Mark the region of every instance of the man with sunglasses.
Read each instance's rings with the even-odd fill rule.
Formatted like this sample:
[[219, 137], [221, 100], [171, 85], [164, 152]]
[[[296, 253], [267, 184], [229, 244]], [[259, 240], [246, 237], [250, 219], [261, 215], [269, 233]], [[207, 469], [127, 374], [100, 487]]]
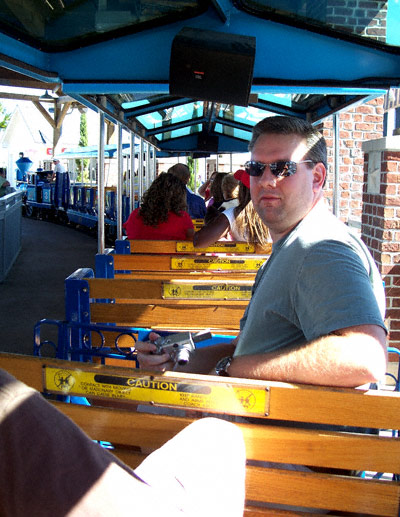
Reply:
[[[308, 123], [297, 118], [276, 116], [264, 119], [255, 126], [249, 148], [253, 157], [245, 168], [250, 177], [251, 196], [255, 209], [269, 230], [273, 241], [273, 253], [256, 277], [251, 300], [241, 321], [241, 333], [230, 345], [219, 345], [198, 350], [186, 370], [198, 373], [208, 373], [216, 363], [214, 371], [218, 375], [335, 386], [354, 387], [381, 379], [387, 370], [386, 329], [384, 324], [385, 296], [379, 272], [370, 254], [362, 241], [331, 213], [323, 198], [323, 187], [326, 179], [327, 159], [326, 143], [322, 135]], [[167, 355], [154, 357], [151, 342], [138, 344], [138, 357], [142, 368], [170, 369], [171, 365]]]

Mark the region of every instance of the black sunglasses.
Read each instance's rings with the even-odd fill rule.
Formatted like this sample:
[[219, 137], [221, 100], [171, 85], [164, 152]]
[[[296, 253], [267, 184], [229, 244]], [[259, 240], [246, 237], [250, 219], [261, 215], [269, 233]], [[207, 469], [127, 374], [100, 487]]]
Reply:
[[270, 163], [264, 163], [256, 161], [249, 161], [245, 163], [244, 167], [247, 173], [251, 176], [257, 177], [262, 175], [266, 167], [269, 166], [271, 172], [274, 176], [279, 177], [285, 177], [290, 176], [296, 173], [297, 169], [297, 165], [303, 163], [313, 163], [313, 160], [305, 160], [297, 162], [283, 160], [279, 161]]

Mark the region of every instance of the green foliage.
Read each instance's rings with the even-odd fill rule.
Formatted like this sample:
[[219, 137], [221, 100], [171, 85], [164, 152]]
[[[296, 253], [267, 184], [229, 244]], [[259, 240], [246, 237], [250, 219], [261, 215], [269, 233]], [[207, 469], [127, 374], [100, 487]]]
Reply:
[[[81, 182], [89, 182], [89, 169], [88, 171], [89, 159], [76, 159], [76, 165], [79, 172], [78, 172], [77, 176], [77, 180]], [[88, 145], [88, 134], [86, 113], [81, 113], [80, 118], [80, 135], [79, 146], [84, 147]]]
[[[195, 168], [195, 160], [192, 156], [188, 156], [187, 159], [187, 165], [189, 168], [191, 174], [190, 179], [188, 183], [189, 188], [193, 191], [197, 190], [196, 189], [195, 184], [194, 186], [195, 178], [194, 172]], [[198, 177], [197, 182], [197, 187], [199, 187], [201, 182], [200, 181]], [[196, 162], [197, 169], [198, 171], [198, 163]]]
[[7, 113], [6, 109], [0, 102], [0, 129], [5, 129], [7, 126], [9, 122], [11, 117], [11, 113]]

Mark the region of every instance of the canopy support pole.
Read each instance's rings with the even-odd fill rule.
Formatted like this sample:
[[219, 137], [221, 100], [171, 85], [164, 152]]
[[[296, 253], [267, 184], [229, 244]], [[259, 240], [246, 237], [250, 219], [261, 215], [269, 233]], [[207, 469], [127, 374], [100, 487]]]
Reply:
[[334, 144], [334, 170], [333, 193], [333, 214], [339, 217], [340, 212], [339, 199], [340, 201], [339, 190], [339, 129], [339, 115], [335, 114], [333, 117]]
[[117, 166], [118, 170], [117, 187], [117, 239], [122, 239], [122, 201], [123, 179], [123, 168], [122, 145], [122, 125], [118, 122], [117, 129]]
[[130, 147], [131, 151], [130, 156], [130, 178], [129, 187], [130, 207], [130, 213], [135, 209], [135, 137], [134, 133], [130, 133]]
[[98, 159], [98, 176], [97, 180], [98, 198], [98, 253], [103, 255], [105, 247], [105, 226], [104, 222], [105, 206], [105, 201], [104, 180], [105, 176], [104, 165], [104, 148], [105, 144], [104, 140], [105, 136], [105, 116], [104, 112], [100, 111], [99, 116], [99, 136]]

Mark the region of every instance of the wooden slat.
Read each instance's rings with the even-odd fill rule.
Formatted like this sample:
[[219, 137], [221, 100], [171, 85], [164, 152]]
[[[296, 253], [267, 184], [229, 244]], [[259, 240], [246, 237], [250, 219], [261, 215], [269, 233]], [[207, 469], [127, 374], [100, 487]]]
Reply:
[[248, 468], [246, 474], [246, 498], [252, 501], [266, 501], [294, 506], [308, 507], [341, 511], [357, 512], [362, 515], [396, 516], [399, 508], [400, 492], [400, 484], [393, 482], [384, 482], [350, 477], [272, 469], [264, 469], [260, 467]]
[[[165, 372], [161, 374], [140, 370], [141, 375], [151, 375], [155, 378], [159, 376], [163, 379], [200, 380], [206, 384], [210, 381], [235, 386], [244, 385], [257, 388], [262, 387], [268, 389], [270, 394], [269, 413], [267, 420], [276, 420], [306, 422], [337, 425], [347, 425], [365, 427], [374, 427], [380, 429], [400, 429], [400, 393], [375, 390], [363, 390], [334, 388], [235, 378], [229, 378], [173, 372]], [[93, 367], [90, 363], [70, 362], [48, 358], [41, 358], [14, 354], [0, 353], [0, 366], [36, 389], [42, 390], [42, 370], [43, 364], [59, 365], [63, 368], [68, 367], [92, 372]], [[95, 369], [101, 369], [110, 374], [130, 375], [133, 371], [128, 368], [99, 367]]]
[[241, 426], [246, 444], [246, 450], [247, 458], [278, 463], [289, 463], [319, 467], [364, 471], [387, 472], [397, 472], [400, 468], [400, 442], [397, 438], [332, 431], [322, 431], [280, 427], [269, 425], [267, 421], [264, 425], [236, 424]]
[[243, 315], [243, 305], [236, 306], [196, 305], [163, 305], [159, 304], [155, 305], [109, 304], [99, 304], [91, 306], [91, 318], [92, 322], [112, 322], [123, 325], [165, 328], [182, 328], [186, 327], [188, 330], [208, 328], [213, 329], [225, 329], [238, 330], [240, 320]]
[[117, 254], [113, 256], [114, 262], [114, 268], [117, 270], [130, 270], [153, 271], [153, 270], [170, 271], [170, 256], [168, 255], [121, 255]]
[[400, 429], [400, 392], [381, 392], [377, 390], [343, 389], [303, 385], [301, 390], [294, 384], [283, 384], [283, 390], [278, 383], [271, 387], [270, 410], [270, 419], [274, 419], [278, 414], [283, 420], [341, 425], [357, 426], [381, 429]]
[[139, 271], [132, 270], [128, 273], [115, 273], [115, 278], [123, 279], [166, 280], [182, 280], [180, 279], [193, 280], [204, 279], [212, 281], [226, 281], [227, 279], [231, 280], [243, 280], [254, 281], [256, 273], [254, 271], [250, 272], [238, 272], [232, 271], [228, 272], [196, 271]]
[[161, 298], [162, 280], [139, 279], [141, 280], [105, 279], [93, 278], [88, 280], [91, 298], [149, 298]]
[[[175, 253], [180, 254], [187, 253], [184, 251], [177, 251], [177, 241], [169, 240], [129, 240], [131, 253], [161, 253], [173, 254]], [[254, 254], [261, 254], [265, 255], [271, 253], [272, 247], [270, 243], [264, 247], [256, 243], [251, 245], [254, 246]], [[212, 246], [208, 248], [199, 248], [198, 253], [215, 253]], [[234, 244], [232, 241], [219, 241], [219, 244], [228, 246]], [[234, 254], [246, 254], [246, 252], [235, 251]], [[193, 251], [186, 252], [190, 255]], [[193, 252], [197, 252], [196, 247]], [[186, 242], [182, 241], [186, 244]]]
[[[158, 279], [105, 279], [93, 278], [88, 280], [91, 298], [98, 298], [133, 299], [162, 299], [164, 280]], [[228, 277], [223, 283], [228, 286], [251, 286], [253, 282], [250, 280], [245, 281], [241, 280], [232, 280]], [[206, 279], [190, 280], [196, 287], [202, 286], [213, 285], [216, 282]]]
[[[182, 256], [178, 255], [146, 254], [115, 254], [113, 257], [115, 270], [160, 271], [175, 271], [180, 269], [171, 267], [171, 258], [198, 261], [199, 257], [195, 255], [188, 255]], [[227, 268], [223, 268], [217, 263], [214, 265], [210, 265], [205, 268], [203, 263], [198, 262], [197, 266], [190, 268], [190, 270], [198, 270], [200, 271], [205, 269], [214, 271], [223, 270], [227, 272], [232, 270], [257, 271], [258, 268], [252, 266], [248, 267], [249, 261], [254, 262], [248, 255], [238, 257], [242, 262], [235, 267]], [[262, 255], [255, 255], [257, 259], [262, 260]], [[217, 260], [218, 257], [207, 257], [211, 260]]]
[[[309, 512], [302, 512], [297, 510], [293, 511], [282, 510], [278, 509], [264, 508], [258, 508], [250, 505], [246, 505], [244, 513], [244, 517], [271, 517], [269, 516], [278, 517], [310, 517], [310, 514], [314, 517], [326, 517], [326, 513], [318, 513], [314, 511], [312, 514]], [[339, 517], [336, 513], [330, 512], [330, 517]], [[353, 517], [360, 517], [358, 513], [358, 515]], [[348, 517], [351, 517], [349, 513]]]
[[160, 415], [141, 413], [110, 408], [84, 406], [55, 402], [54, 405], [70, 418], [94, 440], [113, 442], [133, 446], [137, 446], [152, 450], [158, 448], [193, 421], [192, 419], [164, 415], [160, 419]]

